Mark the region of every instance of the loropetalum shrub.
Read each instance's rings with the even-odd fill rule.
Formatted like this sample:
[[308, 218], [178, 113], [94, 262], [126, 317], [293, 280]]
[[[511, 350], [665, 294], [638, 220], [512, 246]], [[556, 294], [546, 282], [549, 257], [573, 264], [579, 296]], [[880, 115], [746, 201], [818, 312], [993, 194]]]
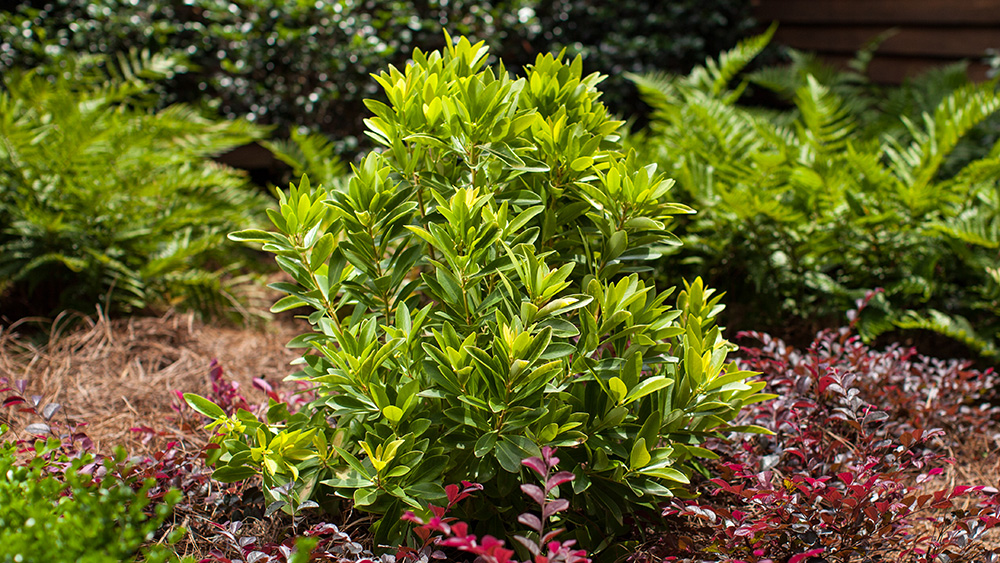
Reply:
[[[864, 561], [890, 558], [904, 562], [996, 561], [1000, 554], [983, 535], [1000, 524], [1000, 498], [994, 483], [936, 485], [932, 477], [944, 473], [945, 453], [969, 446], [969, 435], [996, 431], [1000, 410], [993, 402], [995, 374], [972, 371], [960, 361], [944, 362], [916, 356], [913, 351], [894, 346], [884, 351], [871, 350], [861, 342], [853, 327], [822, 332], [807, 350], [798, 351], [764, 334], [744, 333], [749, 342], [740, 350], [742, 367], [760, 371], [777, 398], [743, 414], [743, 422], [758, 424], [774, 433], [714, 446], [721, 458], [714, 463], [722, 477], [701, 482], [699, 500], [674, 500], [665, 513], [671, 517], [687, 517], [687, 524], [677, 523], [682, 531], [647, 553], [685, 561], [726, 560], [757, 562], [786, 561]], [[946, 422], [948, 432], [931, 427]]]
[[173, 71], [175, 61], [167, 57], [138, 54], [115, 62], [108, 59], [103, 70], [76, 59], [63, 75], [50, 79], [33, 70], [6, 70], [0, 95], [0, 227], [0, 304], [7, 315], [53, 314], [68, 308], [91, 312], [97, 304], [112, 312], [171, 306], [218, 313], [240, 310], [227, 274], [241, 265], [244, 255], [224, 238], [225, 231], [259, 220], [266, 199], [249, 187], [244, 175], [214, 162], [210, 158], [262, 135], [260, 130], [245, 121], [218, 121], [179, 104], [153, 113], [148, 96], [153, 85]]
[[[13, 427], [0, 433], [15, 440], [0, 449], [0, 468], [9, 461], [19, 480], [26, 470], [42, 469], [43, 483], [25, 482], [20, 492], [28, 491], [31, 500], [26, 510], [45, 514], [47, 505], [35, 505], [34, 489], [63, 490], [66, 496], [85, 495], [67, 511], [108, 501], [92, 498], [104, 486], [128, 486], [145, 496], [137, 501], [134, 512], [113, 522], [124, 529], [110, 559], [101, 554], [103, 547], [87, 535], [82, 544], [63, 536], [74, 534], [75, 519], [68, 519], [46, 539], [66, 548], [59, 557], [51, 551], [30, 549], [18, 553], [38, 553], [38, 557], [29, 556], [22, 561], [76, 561], [81, 552], [76, 547], [95, 550], [86, 561], [122, 561], [127, 550], [140, 553], [143, 561], [178, 561], [168, 549], [205, 552], [206, 545], [192, 545], [192, 541], [206, 542], [212, 547], [200, 562], [227, 563], [234, 561], [253, 561], [257, 563], [293, 563], [301, 561], [327, 561], [335, 563], [393, 562], [392, 555], [378, 558], [332, 523], [318, 522], [296, 528], [294, 517], [290, 531], [285, 529], [286, 518], [273, 518], [274, 504], [265, 508], [263, 496], [253, 494], [257, 484], [229, 485], [213, 481], [202, 460], [207, 450], [190, 447], [191, 438], [203, 433], [182, 398], [174, 406], [177, 413], [172, 425], [183, 433], [141, 426], [132, 429], [146, 444], [148, 455], [127, 457], [120, 451], [113, 456], [96, 455], [93, 443], [85, 432], [87, 425], [59, 415], [62, 407], [27, 392], [30, 382], [0, 377], [0, 406], [12, 414]], [[221, 365], [214, 361], [209, 368], [213, 399], [231, 413], [242, 407], [258, 413], [266, 412], [268, 403], [280, 401], [293, 412], [302, 402], [302, 389], [292, 391], [256, 378], [253, 385], [267, 396], [264, 405], [246, 395], [237, 383], [226, 378]], [[269, 539], [243, 533], [245, 520], [268, 519]], [[139, 536], [140, 517], [137, 510], [153, 516], [159, 525], [148, 524], [154, 535]], [[130, 504], [130, 493], [116, 489], [107, 497]], [[186, 536], [181, 529], [167, 526], [189, 521], [195, 530]], [[11, 561], [15, 553], [0, 545], [0, 561]], [[0, 538], [11, 539], [11, 549], [24, 547], [0, 531]], [[108, 522], [95, 521], [98, 525], [86, 533], [102, 534], [100, 526]], [[71, 476], [64, 475], [70, 467], [82, 466]], [[21, 505], [12, 505], [10, 510], [20, 514]], [[157, 447], [152, 441], [165, 439], [169, 441]], [[106, 508], [109, 515], [118, 514], [117, 509]], [[12, 516], [0, 509], [0, 518]], [[162, 518], [172, 508], [172, 517]], [[204, 521], [209, 511], [213, 521]]]
[[[809, 319], [837, 317], [867, 291], [881, 286], [885, 291], [867, 311], [858, 328], [867, 340], [893, 328], [936, 330], [991, 356], [995, 355], [1000, 274], [995, 265], [1000, 241], [1000, 200], [997, 195], [1000, 146], [987, 125], [1000, 108], [997, 80], [971, 84], [960, 67], [886, 92], [870, 84], [857, 72], [836, 73], [799, 54], [790, 70], [766, 69], [738, 79], [740, 73], [766, 45], [771, 33], [747, 41], [684, 76], [653, 74], [632, 77], [654, 109], [645, 152], [678, 181], [678, 198], [701, 211], [676, 229], [685, 243], [675, 263], [690, 264], [747, 309], [744, 318], [784, 327], [790, 314]], [[770, 89], [789, 100], [789, 109], [760, 109], [739, 103], [748, 84]], [[747, 321], [742, 328], [761, 328]]]
[[194, 394], [185, 397], [220, 430], [215, 477], [234, 481], [260, 473], [268, 491], [291, 482], [297, 499], [311, 498], [330, 511], [343, 499], [381, 517], [371, 526], [377, 543], [398, 544], [406, 532], [400, 519], [405, 510], [445, 498], [443, 483], [466, 481], [484, 484], [486, 500], [461, 509], [477, 529], [496, 534], [524, 508], [515, 494], [524, 458], [541, 456], [541, 446], [566, 447], [561, 466], [575, 475], [567, 497], [578, 510], [565, 518], [584, 547], [613, 542], [626, 520], [659, 512], [658, 503], [684, 488], [694, 458], [715, 456], [698, 445], [729, 425], [743, 406], [767, 398], [727, 356], [732, 349], [715, 323], [721, 300], [698, 279], [684, 286], [673, 305], [638, 273], [673, 240], [667, 226], [673, 214], [690, 211], [667, 200], [670, 182], [622, 150], [616, 131], [621, 123], [611, 120], [594, 87], [601, 77], [582, 75], [582, 61], [541, 55], [519, 80], [486, 65], [487, 48], [462, 39], [442, 52], [415, 52], [412, 64], [377, 75], [390, 104], [370, 100], [369, 134], [385, 148], [364, 158], [344, 190], [313, 188], [306, 179], [280, 196], [280, 208], [268, 212], [278, 232], [242, 231], [231, 238], [263, 244], [292, 279], [273, 286], [288, 294], [274, 306], [275, 312], [305, 306], [313, 329], [289, 343], [309, 350], [296, 377], [313, 383], [316, 398], [301, 412], [289, 415], [278, 402], [270, 406], [264, 423], [243, 409], [232, 415]]

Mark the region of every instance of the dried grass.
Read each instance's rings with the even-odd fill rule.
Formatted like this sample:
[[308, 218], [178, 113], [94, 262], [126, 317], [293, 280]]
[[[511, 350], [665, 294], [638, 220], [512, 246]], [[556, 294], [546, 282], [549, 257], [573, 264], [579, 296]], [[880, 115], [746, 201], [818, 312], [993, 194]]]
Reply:
[[[190, 314], [168, 313], [160, 317], [138, 317], [110, 320], [104, 315], [85, 319], [69, 332], [63, 334], [56, 322], [46, 344], [39, 345], [17, 334], [17, 325], [0, 333], [0, 376], [28, 381], [27, 394], [41, 396], [42, 403], [56, 402], [62, 406], [61, 415], [74, 422], [87, 423], [86, 432], [102, 452], [121, 444], [134, 454], [143, 449], [140, 438], [129, 429], [142, 426], [182, 435], [179, 430], [171, 427], [175, 390], [206, 395], [210, 392], [209, 365], [214, 358], [220, 362], [228, 379], [239, 382], [249, 398], [267, 400], [250, 385], [254, 376], [276, 381], [295, 370], [288, 365], [299, 354], [286, 348], [285, 343], [304, 329], [291, 319], [275, 321], [260, 329], [207, 325]], [[27, 422], [0, 410], [0, 422], [5, 417], [15, 432]]]

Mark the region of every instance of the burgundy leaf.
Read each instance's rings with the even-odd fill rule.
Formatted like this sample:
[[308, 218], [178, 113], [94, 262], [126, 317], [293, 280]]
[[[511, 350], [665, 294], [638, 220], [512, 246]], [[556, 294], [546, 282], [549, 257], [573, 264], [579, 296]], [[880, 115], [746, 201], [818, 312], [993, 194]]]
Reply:
[[[546, 533], [545, 535], [540, 538], [540, 543], [545, 544], [549, 543], [554, 538], [560, 534], [565, 531], [565, 528], [559, 528]], [[573, 540], [569, 540], [569, 542], [573, 542]]]
[[522, 484], [520, 487], [522, 491], [534, 500], [540, 505], [544, 504], [545, 500], [545, 494], [541, 488], [536, 485], [530, 484]]
[[790, 558], [788, 563], [801, 563], [812, 557], [818, 556], [823, 553], [824, 549], [822, 548], [816, 548], [800, 554], [795, 555]]
[[565, 499], [555, 499], [544, 506], [543, 510], [542, 519], [548, 519], [553, 514], [566, 510], [569, 506], [569, 501]]
[[515, 535], [513, 538], [524, 546], [530, 551], [533, 556], [536, 556], [540, 554], [540, 548], [538, 544], [534, 541], [523, 536]]
[[568, 471], [560, 471], [549, 478], [546, 482], [545, 487], [546, 493], [550, 491], [554, 488], [564, 483], [574, 480], [576, 475]]
[[2, 404], [3, 407], [7, 407], [27, 402], [23, 397], [17, 396], [12, 396], [5, 399]]
[[547, 473], [547, 468], [543, 460], [537, 457], [532, 457], [530, 458], [524, 459], [520, 462], [524, 465], [534, 470], [540, 476], [544, 477]]
[[540, 520], [536, 515], [529, 513], [523, 513], [518, 518], [518, 522], [527, 526], [535, 531], [540, 532], [542, 528], [542, 524]]

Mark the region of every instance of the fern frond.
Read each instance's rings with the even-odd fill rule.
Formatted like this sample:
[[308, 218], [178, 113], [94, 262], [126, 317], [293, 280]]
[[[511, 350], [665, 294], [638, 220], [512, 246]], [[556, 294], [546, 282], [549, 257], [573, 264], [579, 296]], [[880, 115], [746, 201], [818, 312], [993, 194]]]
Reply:
[[642, 74], [626, 73], [625, 77], [635, 84], [639, 91], [642, 100], [655, 110], [665, 110], [677, 104], [680, 98], [677, 88], [677, 76], [666, 72], [656, 71]]
[[[730, 84], [734, 77], [747, 67], [753, 59], [757, 57], [770, 42], [777, 28], [777, 24], [772, 24], [764, 33], [742, 40], [734, 48], [719, 55], [718, 59], [708, 58], [703, 66], [695, 67], [685, 81], [686, 85], [697, 89], [713, 96], [720, 97], [730, 89]], [[730, 103], [734, 103], [745, 86], [745, 82], [724, 97]]]
[[895, 325], [903, 329], [918, 329], [929, 330], [956, 340], [983, 355], [992, 358], [997, 358], [1000, 354], [995, 341], [977, 333], [968, 320], [961, 316], [950, 316], [940, 311], [932, 309], [924, 315], [909, 310]]
[[326, 137], [320, 134], [304, 134], [293, 130], [288, 141], [265, 141], [260, 143], [273, 153], [277, 158], [291, 167], [295, 178], [306, 175], [315, 182], [331, 189], [343, 180], [347, 171], [347, 167], [336, 154], [336, 150], [332, 142]]
[[914, 188], [918, 189], [930, 183], [935, 177], [946, 156], [955, 148], [961, 138], [973, 128], [1000, 109], [1000, 95], [997, 91], [997, 81], [993, 80], [982, 84], [970, 84], [956, 90], [942, 100], [932, 115], [925, 113], [923, 117], [923, 128], [915, 143], [908, 148], [905, 162], [913, 167], [905, 172], [913, 177]]
[[982, 207], [973, 207], [956, 217], [950, 218], [947, 222], [941, 221], [929, 225], [928, 231], [932, 233], [958, 240], [965, 244], [993, 250], [1000, 249], [1000, 220], [995, 211], [987, 210]]
[[795, 103], [800, 113], [804, 137], [815, 152], [821, 154], [843, 150], [849, 137], [855, 132], [855, 123], [846, 109], [842, 100], [828, 88], [820, 84], [813, 76], [809, 75], [806, 79], [806, 85], [796, 91]]

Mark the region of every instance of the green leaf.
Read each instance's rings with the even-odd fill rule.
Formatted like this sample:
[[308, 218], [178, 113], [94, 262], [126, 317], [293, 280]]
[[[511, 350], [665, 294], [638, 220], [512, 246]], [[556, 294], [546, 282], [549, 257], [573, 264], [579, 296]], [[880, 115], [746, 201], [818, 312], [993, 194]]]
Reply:
[[616, 404], [621, 404], [623, 398], [628, 394], [628, 390], [623, 381], [617, 377], [612, 377], [608, 383], [612, 398]]
[[382, 410], [382, 414], [394, 425], [398, 424], [404, 414], [402, 409], [393, 405], [386, 405]]
[[427, 501], [436, 501], [447, 498], [447, 494], [444, 488], [439, 483], [425, 482], [421, 482], [407, 487], [404, 489], [407, 494], [419, 499]]
[[225, 418], [226, 414], [221, 408], [210, 401], [196, 394], [186, 392], [183, 396], [187, 404], [193, 409], [203, 415], [210, 418], [215, 419]]
[[218, 467], [212, 474], [212, 478], [223, 483], [231, 483], [245, 480], [258, 475], [258, 471], [252, 467], [246, 466], [236, 466], [226, 465]]
[[689, 477], [680, 471], [671, 467], [662, 467], [657, 469], [644, 470], [640, 469], [639, 472], [644, 475], [648, 475], [686, 484], [690, 483]]
[[670, 386], [674, 384], [674, 380], [663, 376], [656, 376], [644, 380], [632, 389], [625, 397], [621, 404], [627, 405], [652, 393]]
[[371, 479], [374, 477], [353, 454], [334, 444], [333, 449], [347, 462], [350, 467], [367, 479]]
[[631, 451], [629, 459], [629, 466], [632, 470], [636, 470], [648, 464], [651, 458], [651, 456], [647, 448], [645, 438], [639, 438], [634, 444]]
[[378, 489], [367, 489], [364, 488], [360, 489], [356, 489], [353, 494], [354, 505], [360, 507], [371, 505], [378, 499], [379, 493]]
[[497, 459], [503, 469], [510, 473], [517, 473], [521, 466], [521, 462], [523, 453], [513, 444], [503, 440], [496, 442], [494, 451]]
[[498, 434], [495, 430], [482, 435], [476, 442], [474, 448], [474, 454], [477, 458], [481, 458], [493, 450], [495, 445], [496, 445]]

